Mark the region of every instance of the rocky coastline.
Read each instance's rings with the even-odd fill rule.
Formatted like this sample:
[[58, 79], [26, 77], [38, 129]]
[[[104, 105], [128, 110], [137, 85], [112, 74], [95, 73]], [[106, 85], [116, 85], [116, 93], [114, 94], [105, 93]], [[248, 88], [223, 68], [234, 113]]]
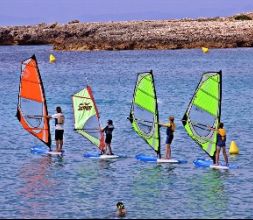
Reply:
[[193, 48], [207, 47], [212, 48], [224, 48], [249, 47], [253, 47], [253, 13], [249, 13], [225, 18], [210, 18], [188, 19], [175, 20], [141, 21], [111, 22], [107, 22], [81, 23], [77, 20], [72, 21], [67, 24], [61, 24], [57, 23], [49, 24], [42, 23], [37, 25], [13, 26], [0, 27], [0, 45], [53, 45], [53, 50], [67, 50], [71, 51], [96, 50], [123, 50], [146, 49], [170, 49]]

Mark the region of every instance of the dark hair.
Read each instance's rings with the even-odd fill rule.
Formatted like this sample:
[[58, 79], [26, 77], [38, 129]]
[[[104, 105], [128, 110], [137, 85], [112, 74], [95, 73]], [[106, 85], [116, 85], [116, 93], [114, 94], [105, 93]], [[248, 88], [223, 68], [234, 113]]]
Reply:
[[224, 125], [221, 121], [219, 124], [219, 128], [223, 128], [224, 126]]
[[170, 116], [169, 119], [171, 122], [174, 122], [174, 116]]
[[124, 209], [124, 206], [123, 202], [119, 202], [116, 204], [117, 208], [122, 209]]
[[113, 121], [109, 119], [107, 122], [109, 125], [113, 125]]
[[62, 113], [61, 107], [59, 106], [57, 106], [56, 109], [57, 113]]

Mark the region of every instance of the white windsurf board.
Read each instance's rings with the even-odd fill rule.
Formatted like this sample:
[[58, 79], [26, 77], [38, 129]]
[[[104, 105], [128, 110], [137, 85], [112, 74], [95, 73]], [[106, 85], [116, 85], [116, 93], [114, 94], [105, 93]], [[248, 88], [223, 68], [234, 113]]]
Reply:
[[216, 165], [210, 165], [210, 168], [216, 169], [220, 169], [227, 170], [230, 168], [228, 166]]
[[47, 154], [52, 155], [63, 155], [63, 152], [49, 151], [48, 150]]
[[112, 159], [119, 158], [119, 156], [117, 155], [100, 155], [99, 158], [102, 159]]
[[179, 161], [175, 159], [166, 159], [160, 158], [162, 159], [157, 159], [157, 163], [179, 163]]

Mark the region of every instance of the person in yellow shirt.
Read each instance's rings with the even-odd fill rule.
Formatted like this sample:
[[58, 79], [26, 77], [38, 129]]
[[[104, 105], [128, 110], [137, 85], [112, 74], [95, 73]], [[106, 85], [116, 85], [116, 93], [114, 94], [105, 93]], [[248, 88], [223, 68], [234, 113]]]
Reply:
[[221, 149], [222, 149], [223, 154], [225, 162], [226, 162], [226, 166], [228, 166], [228, 157], [226, 151], [226, 130], [224, 128], [224, 124], [221, 122], [220, 121], [218, 128], [218, 129], [211, 128], [212, 130], [216, 130], [217, 132], [217, 141], [216, 150], [215, 161], [215, 165], [219, 165], [219, 157]]
[[165, 158], [167, 159], [171, 159], [171, 144], [174, 137], [174, 133], [176, 128], [176, 126], [174, 122], [174, 118], [175, 117], [171, 116], [167, 119], [169, 119], [169, 122], [165, 124], [159, 123], [159, 125], [167, 128], [166, 131], [166, 149]]

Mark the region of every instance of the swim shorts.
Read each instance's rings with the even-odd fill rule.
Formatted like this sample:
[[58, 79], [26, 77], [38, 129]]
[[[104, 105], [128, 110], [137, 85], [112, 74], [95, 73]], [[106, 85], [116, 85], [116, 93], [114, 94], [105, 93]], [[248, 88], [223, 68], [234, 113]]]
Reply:
[[55, 140], [63, 140], [63, 136], [64, 130], [55, 130]]

